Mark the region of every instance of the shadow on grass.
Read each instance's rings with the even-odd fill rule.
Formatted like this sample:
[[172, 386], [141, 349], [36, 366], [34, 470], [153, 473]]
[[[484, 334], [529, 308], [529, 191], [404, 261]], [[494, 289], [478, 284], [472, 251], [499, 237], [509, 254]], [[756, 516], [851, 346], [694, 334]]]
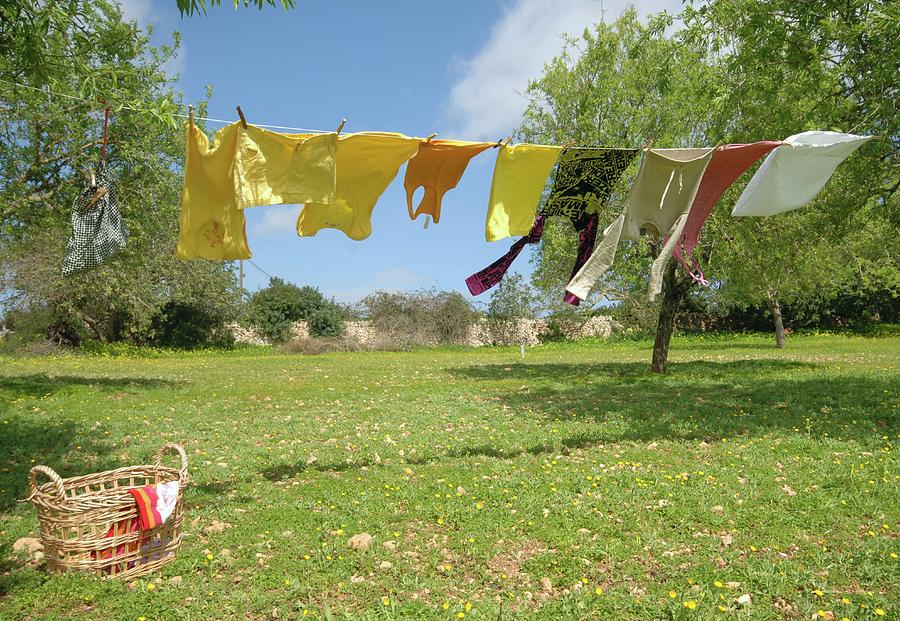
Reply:
[[104, 470], [118, 465], [105, 458], [110, 449], [104, 443], [95, 441], [96, 433], [82, 424], [70, 419], [47, 415], [36, 408], [25, 417], [9, 414], [11, 404], [21, 398], [39, 398], [79, 386], [88, 386], [108, 391], [127, 391], [131, 389], [177, 387], [183, 383], [164, 380], [136, 378], [99, 378], [35, 374], [24, 376], [0, 376], [0, 440], [0, 512], [6, 511], [15, 504], [16, 499], [26, 497], [28, 472], [33, 465], [42, 464], [52, 466], [62, 478]]
[[[645, 363], [475, 365], [447, 370], [452, 377], [476, 382], [467, 390], [484, 398], [497, 398], [500, 405], [537, 424], [555, 421], [583, 423], [583, 428], [529, 447], [505, 447], [487, 443], [464, 446], [436, 454], [407, 459], [405, 463], [424, 464], [452, 458], [481, 457], [504, 459], [577, 449], [618, 442], [650, 442], [660, 440], [706, 440], [790, 433], [800, 430], [815, 438], [850, 439], [866, 444], [879, 441], [879, 436], [899, 427], [897, 417], [887, 400], [900, 391], [900, 380], [867, 376], [827, 375], [821, 366], [802, 362], [764, 359], [722, 362], [696, 361], [670, 364], [667, 376], [652, 374]], [[274, 482], [306, 471], [339, 472], [377, 465], [372, 460], [352, 462], [287, 463], [272, 466], [261, 473]]]
[[[513, 410], [537, 419], [596, 423], [602, 426], [589, 435], [597, 442], [709, 439], [805, 430], [813, 437], [872, 441], [873, 433], [897, 427], [897, 417], [885, 399], [898, 393], [900, 379], [874, 376], [830, 375], [819, 365], [794, 361], [761, 359], [723, 362], [697, 361], [670, 364], [668, 374], [662, 376], [651, 373], [645, 363], [498, 365], [477, 365], [449, 370], [455, 377], [485, 382], [480, 391], [499, 397], [500, 402]], [[497, 384], [503, 380], [521, 384], [514, 391]]]

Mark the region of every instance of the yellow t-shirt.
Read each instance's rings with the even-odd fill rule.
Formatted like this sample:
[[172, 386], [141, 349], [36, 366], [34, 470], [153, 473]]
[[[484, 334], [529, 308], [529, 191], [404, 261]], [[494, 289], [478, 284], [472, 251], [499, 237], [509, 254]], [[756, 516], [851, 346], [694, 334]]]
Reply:
[[237, 208], [234, 193], [234, 168], [239, 124], [235, 123], [222, 128], [215, 133], [211, 146], [205, 134], [192, 124], [186, 124], [186, 152], [184, 170], [184, 185], [181, 212], [179, 218], [179, 232], [175, 256], [182, 259], [236, 260], [251, 258], [245, 230], [246, 222], [242, 211]]
[[238, 209], [277, 204], [300, 204], [311, 202], [329, 204], [334, 201], [336, 173], [335, 153], [338, 140], [337, 133], [307, 134], [284, 134], [249, 125], [246, 129], [239, 125], [238, 155], [235, 168], [234, 185]]
[[305, 205], [297, 221], [297, 232], [299, 236], [313, 236], [323, 228], [337, 228], [353, 240], [363, 240], [371, 234], [371, 216], [378, 199], [395, 177], [401, 165], [416, 153], [423, 140], [395, 133], [364, 132], [339, 136], [336, 154], [337, 170], [334, 201], [330, 204], [311, 202]]
[[486, 240], [494, 241], [511, 236], [523, 236], [529, 233], [533, 225], [541, 195], [551, 171], [563, 147], [529, 144], [520, 144], [501, 147], [494, 170], [486, 224]]

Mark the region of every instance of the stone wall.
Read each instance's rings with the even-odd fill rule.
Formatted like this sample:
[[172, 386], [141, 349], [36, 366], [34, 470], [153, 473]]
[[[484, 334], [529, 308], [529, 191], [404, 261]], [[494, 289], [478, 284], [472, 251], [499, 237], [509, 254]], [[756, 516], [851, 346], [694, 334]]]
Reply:
[[[540, 344], [540, 336], [547, 332], [550, 326], [548, 320], [542, 319], [497, 320], [485, 318], [470, 326], [464, 341], [458, 344], [473, 347], [525, 344], [531, 346]], [[593, 337], [606, 338], [621, 327], [608, 316], [595, 316], [582, 321], [572, 321], [560, 327], [567, 341]], [[386, 340], [369, 321], [350, 321], [345, 324], [345, 336], [364, 345]], [[236, 342], [254, 345], [266, 345], [266, 341], [251, 329], [237, 324], [229, 324], [229, 328], [235, 336]], [[310, 337], [307, 324], [301, 321], [294, 324], [292, 331], [292, 339], [298, 340]]]

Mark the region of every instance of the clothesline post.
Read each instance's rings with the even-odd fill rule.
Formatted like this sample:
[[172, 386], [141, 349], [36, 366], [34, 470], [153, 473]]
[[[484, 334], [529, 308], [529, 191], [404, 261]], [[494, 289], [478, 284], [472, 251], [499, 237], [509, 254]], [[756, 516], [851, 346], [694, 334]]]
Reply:
[[245, 295], [244, 284], [244, 261], [239, 259], [239, 281], [241, 300], [243, 301]]

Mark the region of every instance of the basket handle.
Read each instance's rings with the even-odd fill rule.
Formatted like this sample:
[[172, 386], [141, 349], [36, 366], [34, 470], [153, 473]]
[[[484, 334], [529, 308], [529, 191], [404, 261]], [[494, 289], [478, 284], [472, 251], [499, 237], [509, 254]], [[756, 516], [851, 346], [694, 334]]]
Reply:
[[185, 450], [179, 444], [173, 443], [166, 443], [155, 452], [154, 457], [154, 464], [159, 466], [162, 465], [162, 457], [166, 450], [171, 450], [175, 452], [179, 455], [181, 464], [179, 476], [183, 485], [186, 483], [188, 478], [188, 459]]
[[31, 468], [28, 476], [29, 486], [29, 495], [28, 500], [33, 499], [38, 492], [37, 475], [44, 474], [53, 482], [56, 489], [59, 500], [64, 502], [66, 498], [63, 482], [59, 475], [51, 468], [47, 466], [39, 465]]

